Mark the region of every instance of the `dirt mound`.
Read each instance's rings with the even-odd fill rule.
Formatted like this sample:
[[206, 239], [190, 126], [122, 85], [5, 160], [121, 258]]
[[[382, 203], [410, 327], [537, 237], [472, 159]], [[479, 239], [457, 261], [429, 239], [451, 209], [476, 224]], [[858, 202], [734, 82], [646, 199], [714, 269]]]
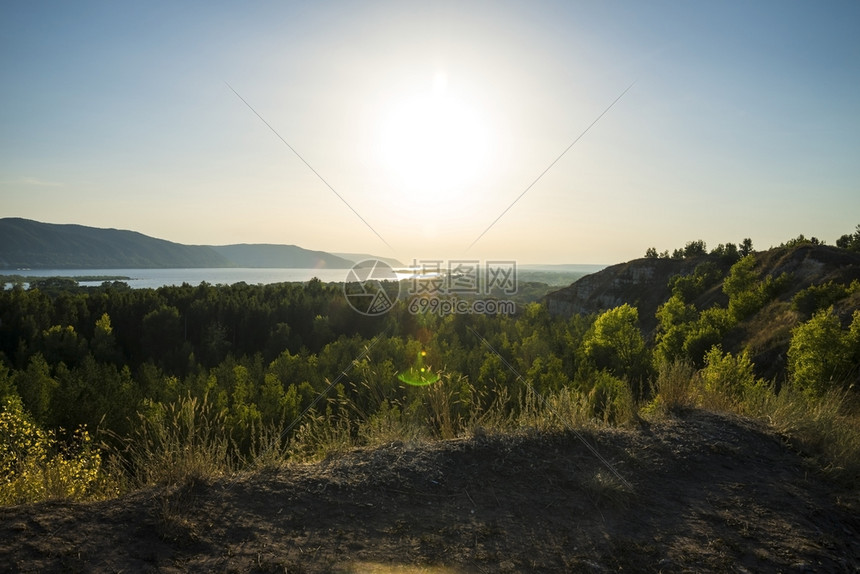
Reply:
[[392, 443], [377, 449], [352, 451], [314, 465], [297, 465], [229, 480], [190, 483], [182, 487], [148, 489], [117, 500], [89, 504], [49, 503], [0, 509], [0, 567], [15, 571], [485, 572], [724, 571], [856, 571], [860, 564], [860, 530], [856, 494], [828, 481], [760, 424], [736, 417], [696, 411], [633, 429], [588, 431], [582, 434], [632, 486], [627, 488], [571, 433], [525, 433], [514, 436], [486, 436], [427, 444]]

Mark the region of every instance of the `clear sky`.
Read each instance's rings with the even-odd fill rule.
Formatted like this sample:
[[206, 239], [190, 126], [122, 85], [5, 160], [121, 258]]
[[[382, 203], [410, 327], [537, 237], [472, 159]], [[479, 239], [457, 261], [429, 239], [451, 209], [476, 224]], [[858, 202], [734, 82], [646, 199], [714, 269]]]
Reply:
[[[751, 237], [756, 248], [767, 248], [802, 233], [832, 242], [860, 221], [860, 2], [763, 1], [413, 2], [83, 2], [4, 2], [0, 8], [0, 216], [136, 230], [148, 235], [189, 244], [280, 243], [336, 252], [365, 252], [401, 258], [504, 258], [529, 263], [613, 263], [642, 256], [647, 247], [671, 250], [697, 238], [710, 245]], [[633, 82], [633, 87], [502, 217], [469, 249], [474, 240]], [[226, 85], [237, 91], [370, 226], [365, 225]]]

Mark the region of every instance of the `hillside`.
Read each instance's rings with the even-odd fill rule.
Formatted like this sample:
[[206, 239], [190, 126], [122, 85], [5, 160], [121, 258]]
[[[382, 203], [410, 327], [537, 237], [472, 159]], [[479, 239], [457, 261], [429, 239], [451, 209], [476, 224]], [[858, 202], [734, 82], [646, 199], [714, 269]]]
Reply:
[[358, 263], [370, 259], [376, 259], [385, 263], [394, 268], [406, 267], [402, 262], [397, 259], [389, 257], [384, 257], [363, 253], [345, 253], [337, 252], [332, 254], [347, 260], [353, 263]]
[[154, 238], [132, 231], [112, 229], [102, 229], [70, 224], [49, 224], [18, 218], [0, 218], [0, 268], [14, 269], [25, 268], [144, 268], [221, 267], [232, 266], [231, 262], [208, 247], [202, 246], [189, 246]]
[[[807, 243], [790, 247], [781, 247], [755, 253], [756, 264], [753, 271], [759, 281], [787, 274], [784, 286], [763, 308], [743, 320], [728, 333], [723, 341], [725, 349], [734, 352], [746, 348], [750, 351], [761, 375], [770, 377], [782, 371], [792, 327], [809, 318], [792, 309], [792, 301], [799, 292], [813, 285], [821, 285], [830, 281], [845, 285], [860, 279], [860, 253], [834, 247]], [[726, 307], [729, 298], [723, 293], [723, 281], [730, 271], [731, 263], [714, 255], [680, 259], [664, 259], [644, 258], [612, 266], [582, 278], [565, 288], [548, 294], [544, 299], [551, 314], [564, 316], [598, 313], [626, 303], [638, 307], [640, 328], [647, 338], [653, 340], [658, 324], [656, 310], [672, 296], [669, 281], [674, 275], [691, 276], [701, 264], [712, 263], [720, 278], [716, 282], [689, 301], [700, 311], [717, 305]], [[850, 321], [852, 313], [860, 307], [860, 298], [856, 294], [836, 302], [835, 309], [845, 326]]]
[[289, 466], [230, 479], [191, 481], [179, 487], [152, 488], [110, 501], [78, 504], [59, 501], [0, 509], [0, 555], [9, 571], [30, 572], [56, 571], [321, 572], [600, 572], [623, 571], [700, 572], [851, 572], [860, 567], [860, 530], [856, 494], [830, 482], [763, 425], [735, 416], [690, 410], [684, 414], [629, 429], [583, 430], [584, 436], [633, 487], [622, 486], [573, 434], [531, 432], [416, 444], [394, 442], [376, 449], [356, 449], [315, 464]]
[[[675, 275], [691, 275], [698, 265], [706, 261], [712, 262], [724, 276], [732, 265], [717, 256], [705, 255], [700, 257], [680, 259], [664, 259], [642, 258], [611, 266], [583, 277], [567, 287], [548, 294], [545, 299], [551, 313], [558, 315], [587, 314], [596, 313], [627, 303], [638, 307], [641, 327], [648, 334], [656, 327], [655, 313], [658, 307], [672, 295], [668, 280]], [[799, 291], [812, 285], [817, 285], [831, 281], [847, 283], [860, 278], [860, 253], [823, 245], [804, 244], [794, 247], [781, 247], [755, 253], [757, 261], [756, 272], [760, 278], [788, 273], [791, 277], [790, 288], [779, 295], [779, 301], [789, 301]], [[700, 310], [716, 303], [725, 304], [727, 299], [721, 293], [722, 281], [692, 301]]]
[[245, 244], [217, 246], [185, 245], [151, 237], [133, 231], [96, 228], [70, 224], [49, 224], [18, 218], [2, 218], [0, 222], [0, 269], [100, 269], [123, 268], [219, 268], [223, 267], [278, 268], [351, 268], [353, 261], [329, 253], [304, 249], [293, 245]]
[[[689, 275], [701, 261], [697, 259], [649, 259], [643, 258], [610, 266], [581, 278], [569, 286], [549, 294], [544, 298], [550, 313], [557, 315], [593, 314], [627, 303], [638, 307], [641, 328], [646, 332], [652, 331], [656, 325], [655, 313], [658, 307], [670, 297], [671, 292], [668, 286], [669, 278], [675, 275]], [[726, 271], [729, 266], [724, 264]]]
[[233, 244], [235, 245], [213, 246], [214, 251], [231, 262], [234, 266], [252, 268], [300, 268], [315, 269], [322, 268], [347, 269], [352, 267], [354, 262], [325, 252], [308, 250], [292, 245], [254, 244]]

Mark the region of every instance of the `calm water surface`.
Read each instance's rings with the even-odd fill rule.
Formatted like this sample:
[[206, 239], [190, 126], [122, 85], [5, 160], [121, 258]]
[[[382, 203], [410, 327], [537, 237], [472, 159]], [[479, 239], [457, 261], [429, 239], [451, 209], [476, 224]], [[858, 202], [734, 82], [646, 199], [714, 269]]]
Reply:
[[[220, 284], [232, 284], [243, 282], [250, 284], [265, 284], [285, 282], [305, 282], [315, 277], [324, 282], [342, 282], [345, 278], [349, 269], [293, 269], [253, 268], [195, 268], [193, 269], [46, 269], [26, 270], [2, 270], [0, 274], [7, 275], [18, 275], [36, 277], [121, 276], [131, 278], [120, 280], [135, 288], [156, 288], [169, 285], [179, 285], [186, 283], [196, 286], [203, 282], [215, 285]], [[100, 286], [103, 280], [78, 282], [83, 286]]]
[[[175, 268], [171, 269], [40, 269], [0, 270], [0, 275], [18, 275], [28, 277], [128, 277], [128, 279], [118, 279], [133, 288], [157, 288], [162, 286], [188, 284], [196, 286], [203, 282], [214, 285], [244, 282], [250, 285], [286, 282], [306, 282], [316, 277], [324, 282], [344, 282], [350, 269], [242, 268]], [[598, 265], [523, 265], [518, 268], [518, 279], [545, 282], [551, 284], [569, 284], [583, 275], [597, 271], [606, 266]], [[100, 286], [104, 280], [99, 279], [94, 281], [78, 281], [81, 286]], [[397, 269], [399, 279], [406, 279], [413, 276], [405, 269]], [[6, 284], [7, 289], [12, 284]]]

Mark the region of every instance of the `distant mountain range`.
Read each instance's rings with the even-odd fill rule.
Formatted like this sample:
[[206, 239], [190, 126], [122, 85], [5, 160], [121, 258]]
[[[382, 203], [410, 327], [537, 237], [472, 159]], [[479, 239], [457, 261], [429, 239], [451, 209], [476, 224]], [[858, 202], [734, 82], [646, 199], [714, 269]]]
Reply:
[[[241, 244], [217, 246], [185, 245], [147, 236], [134, 231], [96, 228], [71, 224], [50, 224], [19, 218], [1, 218], [0, 223], [0, 269], [99, 269], [122, 268], [211, 268], [234, 267], [265, 268], [350, 268], [358, 261], [375, 256], [362, 254], [336, 254], [309, 250], [293, 245], [255, 244]], [[395, 266], [402, 266], [401, 262], [388, 258], [379, 258]]]

